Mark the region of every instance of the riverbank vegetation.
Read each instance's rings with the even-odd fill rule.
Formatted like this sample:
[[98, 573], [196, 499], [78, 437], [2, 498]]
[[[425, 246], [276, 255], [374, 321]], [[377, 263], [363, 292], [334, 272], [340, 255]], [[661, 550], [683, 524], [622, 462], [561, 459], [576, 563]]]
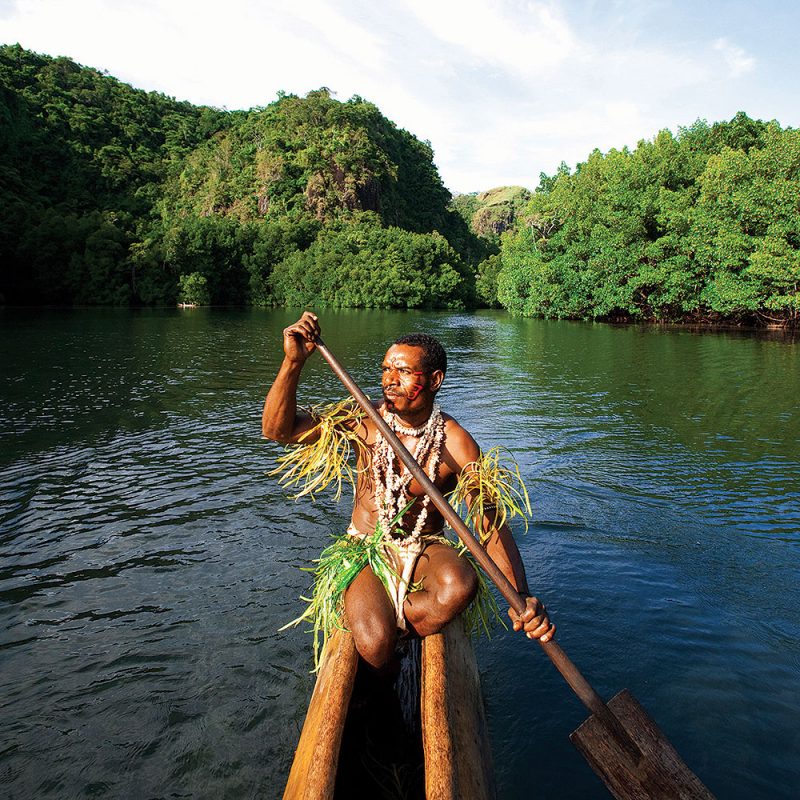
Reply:
[[526, 315], [578, 319], [796, 324], [800, 313], [800, 132], [738, 114], [730, 122], [696, 123], [673, 134], [665, 130], [631, 150], [595, 151], [573, 170], [563, 164], [554, 176], [542, 175], [536, 191], [509, 186], [452, 198], [434, 166], [432, 145], [399, 128], [362, 97], [339, 103], [324, 87], [302, 98], [285, 94], [263, 108], [234, 112], [198, 106], [132, 88], [109, 76], [66, 59], [38, 55], [13, 45], [0, 48], [0, 290], [6, 303], [160, 305], [193, 299], [214, 304], [300, 305], [390, 308], [499, 306]]
[[674, 135], [662, 130], [652, 141], [643, 141], [633, 150], [596, 151], [572, 173], [564, 164], [555, 176], [544, 176], [523, 216], [523, 224], [503, 240], [501, 267], [497, 275], [497, 298], [505, 308], [528, 315], [562, 318], [796, 324], [800, 313], [800, 130], [784, 130], [776, 123], [755, 121], [740, 113], [729, 122], [712, 125], [700, 121]]
[[175, 304], [202, 276], [211, 304], [307, 304], [388, 308], [461, 307], [474, 304], [474, 268], [491, 250], [448, 205], [450, 198], [434, 164], [432, 147], [387, 120], [374, 105], [356, 96], [342, 104], [323, 88], [302, 98], [287, 94], [263, 108], [229, 112], [179, 102], [159, 94], [143, 92], [67, 59], [37, 55], [16, 46], [0, 46], [0, 260], [4, 266], [0, 291], [9, 304]]

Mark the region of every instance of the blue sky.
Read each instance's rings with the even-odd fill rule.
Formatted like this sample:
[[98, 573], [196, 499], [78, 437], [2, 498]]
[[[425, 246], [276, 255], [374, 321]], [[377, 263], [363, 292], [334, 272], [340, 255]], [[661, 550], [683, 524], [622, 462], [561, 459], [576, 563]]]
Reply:
[[631, 146], [665, 128], [675, 131], [701, 117], [711, 122], [732, 117], [739, 110], [792, 127], [800, 125], [800, 60], [798, 42], [800, 3], [793, 0], [763, 2], [595, 0], [532, 1], [510, 0], [231, 0], [0, 0], [0, 40], [52, 55], [65, 55], [141, 88], [229, 109], [263, 106], [274, 100], [279, 90], [300, 94], [327, 85], [341, 101], [357, 94], [375, 103], [393, 122], [432, 143], [443, 180], [451, 191], [477, 191], [508, 183], [536, 187], [540, 172], [553, 173], [563, 159], [572, 167], [596, 148]]

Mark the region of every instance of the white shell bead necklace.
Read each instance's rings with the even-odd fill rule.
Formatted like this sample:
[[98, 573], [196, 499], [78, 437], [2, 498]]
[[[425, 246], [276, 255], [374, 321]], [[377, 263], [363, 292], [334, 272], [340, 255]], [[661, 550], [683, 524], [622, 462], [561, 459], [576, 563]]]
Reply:
[[[372, 467], [374, 483], [374, 494], [379, 522], [383, 531], [393, 536], [392, 523], [407, 504], [407, 489], [412, 477], [408, 470], [402, 471], [393, 449], [379, 431], [376, 436]], [[401, 424], [395, 415], [390, 413], [384, 408], [381, 412], [384, 419], [392, 430], [399, 434], [419, 439], [411, 452], [417, 462], [423, 465], [427, 462], [426, 474], [433, 482], [439, 464], [444, 436], [444, 422], [439, 405], [435, 403], [427, 422], [417, 428], [410, 428]], [[413, 529], [405, 538], [415, 539], [420, 536], [428, 516], [429, 496], [425, 495]]]

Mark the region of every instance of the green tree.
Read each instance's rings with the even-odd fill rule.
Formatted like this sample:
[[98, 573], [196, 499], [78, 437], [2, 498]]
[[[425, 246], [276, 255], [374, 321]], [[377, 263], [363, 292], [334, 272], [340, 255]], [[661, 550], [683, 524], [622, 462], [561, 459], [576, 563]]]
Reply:
[[225, 114], [134, 89], [98, 71], [81, 66], [68, 59], [42, 56], [15, 46], [0, 46], [0, 259], [3, 267], [0, 288], [10, 302], [103, 303], [135, 302], [136, 291], [127, 252], [146, 220], [152, 221], [166, 175], [207, 135], [225, 123]]
[[254, 225], [242, 225], [232, 218], [211, 215], [206, 217], [190, 216], [178, 218], [167, 228], [159, 242], [159, 246], [162, 250], [164, 267], [171, 274], [177, 277], [182, 274], [198, 273], [206, 278], [211, 303], [218, 305], [245, 305], [249, 303], [250, 283], [248, 269], [248, 260], [255, 236]]
[[393, 227], [384, 228], [366, 214], [358, 223], [326, 228], [308, 249], [294, 252], [276, 266], [270, 278], [270, 285], [275, 302], [280, 305], [300, 306], [312, 303], [319, 307], [402, 308], [462, 308], [471, 298], [469, 285], [470, 271], [440, 234], [417, 234]]
[[179, 276], [179, 292], [178, 297], [180, 303], [192, 305], [208, 305], [210, 302], [210, 296], [206, 277], [197, 272]]
[[700, 193], [691, 218], [692, 225], [687, 244], [706, 279], [701, 299], [707, 310], [724, 318], [743, 319], [755, 315], [768, 322], [796, 321], [800, 308], [800, 131], [792, 130], [783, 131], [771, 125], [762, 133], [762, 146], [745, 151], [726, 148], [710, 158], [706, 169], [699, 179]]
[[500, 254], [495, 254], [490, 256], [478, 265], [475, 283], [476, 294], [479, 301], [482, 305], [489, 307], [498, 307], [500, 304], [498, 298], [498, 279], [502, 265], [502, 260]]
[[728, 123], [696, 123], [676, 137], [666, 130], [632, 150], [595, 152], [571, 174], [564, 168], [551, 178], [545, 176], [522, 217], [525, 227], [504, 237], [497, 281], [499, 302], [513, 312], [550, 317], [649, 320], [696, 319], [795, 323], [798, 317], [798, 252], [800, 216], [798, 174], [798, 131], [782, 130], [778, 124], [751, 120], [741, 112]]

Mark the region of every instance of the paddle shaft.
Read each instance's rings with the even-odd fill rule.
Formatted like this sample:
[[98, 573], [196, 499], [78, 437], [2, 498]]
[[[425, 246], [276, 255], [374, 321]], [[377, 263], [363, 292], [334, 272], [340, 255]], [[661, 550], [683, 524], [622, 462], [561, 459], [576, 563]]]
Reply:
[[[319, 337], [314, 340], [318, 350], [340, 380], [390, 444], [408, 470], [430, 498], [432, 502], [509, 604], [518, 613], [522, 613], [527, 606], [525, 601], [454, 510], [360, 388]], [[604, 723], [623, 742], [634, 757], [639, 751], [606, 704], [556, 642], [552, 641], [539, 643], [549, 658], [584, 705]]]

